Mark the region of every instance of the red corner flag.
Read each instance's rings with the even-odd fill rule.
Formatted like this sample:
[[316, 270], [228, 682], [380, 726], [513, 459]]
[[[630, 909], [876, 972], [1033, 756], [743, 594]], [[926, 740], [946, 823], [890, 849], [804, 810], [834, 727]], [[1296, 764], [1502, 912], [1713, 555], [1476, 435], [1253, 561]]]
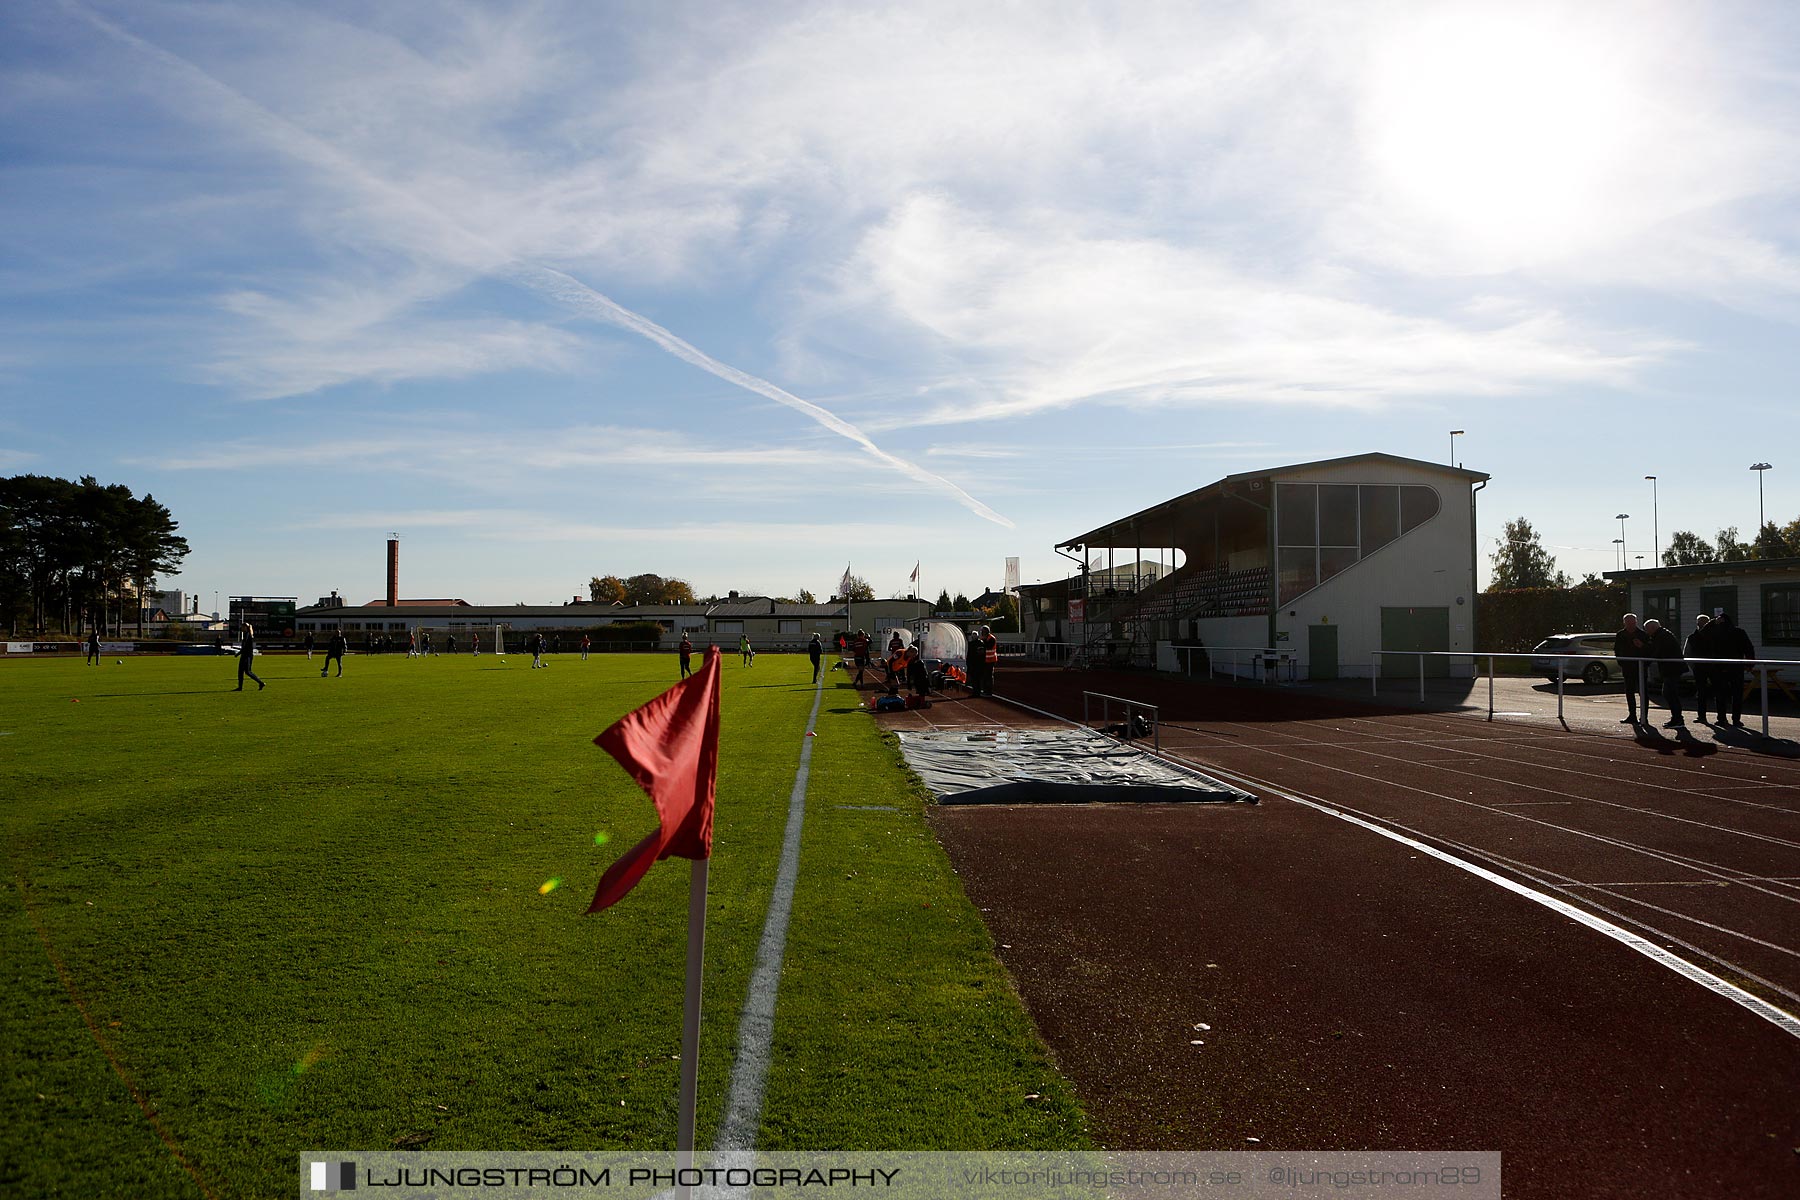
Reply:
[[607, 908], [625, 896], [656, 861], [673, 856], [702, 860], [710, 856], [719, 738], [720, 654], [716, 647], [708, 649], [702, 669], [619, 720], [595, 739], [628, 771], [655, 803], [660, 827], [619, 858], [603, 875], [588, 913]]

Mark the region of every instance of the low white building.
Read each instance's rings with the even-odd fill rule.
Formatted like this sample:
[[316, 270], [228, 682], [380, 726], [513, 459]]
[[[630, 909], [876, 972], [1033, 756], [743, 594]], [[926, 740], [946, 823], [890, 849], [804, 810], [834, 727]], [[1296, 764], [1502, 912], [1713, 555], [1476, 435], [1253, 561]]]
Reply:
[[1639, 569], [1605, 573], [1607, 578], [1628, 588], [1630, 610], [1644, 619], [1657, 618], [1684, 638], [1693, 628], [1696, 614], [1712, 616], [1722, 609], [1751, 637], [1759, 658], [1800, 660], [1800, 557]]
[[[1489, 478], [1483, 473], [1378, 452], [1240, 473], [1090, 530], [1057, 548], [1084, 563], [1114, 558], [1137, 564], [1152, 550], [1178, 565], [1166, 578], [1126, 591], [1111, 563], [1055, 584], [1025, 589], [1029, 642], [1052, 628], [1089, 660], [1183, 669], [1183, 646], [1205, 646], [1217, 668], [1235, 654], [1250, 671], [1255, 648], [1276, 649], [1300, 678], [1325, 679], [1372, 674], [1375, 651], [1473, 651], [1477, 645], [1473, 611], [1476, 586], [1475, 494]], [[1382, 674], [1416, 676], [1417, 658], [1384, 657]], [[1427, 675], [1470, 674], [1473, 666], [1428, 657]], [[1064, 612], [1046, 612], [1060, 598]]]

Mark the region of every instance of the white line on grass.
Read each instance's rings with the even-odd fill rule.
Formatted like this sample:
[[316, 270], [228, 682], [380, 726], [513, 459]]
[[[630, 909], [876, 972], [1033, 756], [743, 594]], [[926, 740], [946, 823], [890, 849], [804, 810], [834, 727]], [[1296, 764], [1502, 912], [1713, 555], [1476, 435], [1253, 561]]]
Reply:
[[756, 1143], [770, 1057], [775, 1010], [787, 929], [796, 885], [807, 786], [816, 722], [823, 694], [823, 675], [821, 671], [802, 743], [797, 773], [791, 796], [778, 872], [740, 1020], [736, 1055], [728, 1097], [715, 1145], [720, 1151], [752, 1150]]

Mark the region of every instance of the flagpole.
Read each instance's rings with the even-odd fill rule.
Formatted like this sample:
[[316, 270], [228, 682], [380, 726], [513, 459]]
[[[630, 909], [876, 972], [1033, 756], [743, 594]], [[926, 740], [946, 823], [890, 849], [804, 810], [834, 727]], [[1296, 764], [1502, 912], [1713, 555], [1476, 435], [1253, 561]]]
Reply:
[[[695, 1145], [699, 1041], [702, 1006], [702, 983], [709, 858], [691, 859], [683, 1038], [682, 1042], [677, 1147], [678, 1170], [692, 1167]], [[678, 1184], [677, 1195], [686, 1198], [689, 1188]]]

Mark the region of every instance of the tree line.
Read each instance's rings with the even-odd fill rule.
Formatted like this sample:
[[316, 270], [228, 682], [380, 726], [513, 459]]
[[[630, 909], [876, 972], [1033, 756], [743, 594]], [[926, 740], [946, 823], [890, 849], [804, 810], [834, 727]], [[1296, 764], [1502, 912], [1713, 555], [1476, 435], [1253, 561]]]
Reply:
[[[1783, 525], [1766, 521], [1752, 542], [1742, 542], [1735, 526], [1719, 530], [1711, 543], [1691, 531], [1676, 531], [1659, 557], [1665, 567], [1800, 557], [1800, 517]], [[1606, 587], [1603, 578], [1591, 572], [1577, 583], [1557, 568], [1554, 557], [1547, 552], [1527, 517], [1507, 522], [1490, 558], [1491, 580], [1488, 591], [1503, 591], [1526, 588]]]
[[140, 499], [124, 484], [102, 485], [91, 475], [77, 481], [27, 474], [0, 479], [0, 618], [14, 631], [77, 633], [87, 629], [122, 629], [129, 619], [141, 627], [143, 598], [154, 587], [158, 575], [177, 571], [190, 549], [170, 511], [147, 493]]

